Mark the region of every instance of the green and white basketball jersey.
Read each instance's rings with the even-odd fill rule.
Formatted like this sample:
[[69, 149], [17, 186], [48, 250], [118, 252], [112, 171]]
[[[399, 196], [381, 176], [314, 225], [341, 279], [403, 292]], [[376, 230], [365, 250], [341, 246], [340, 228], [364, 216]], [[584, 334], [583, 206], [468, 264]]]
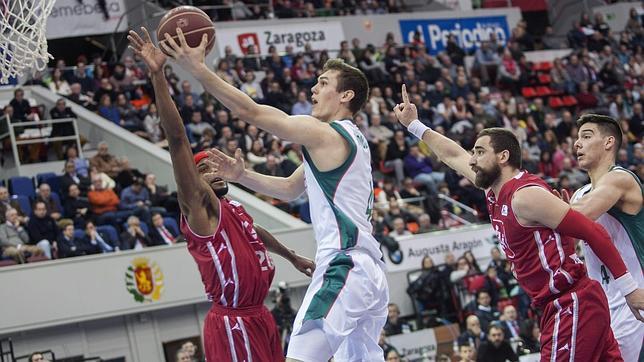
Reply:
[[350, 119], [330, 122], [330, 126], [340, 134], [348, 143], [350, 147], [350, 153], [346, 161], [336, 169], [324, 172], [318, 170], [307, 151], [303, 147], [305, 178], [305, 183], [309, 199], [311, 218], [317, 243], [317, 249], [316, 260], [322, 260], [343, 250], [356, 249], [361, 249], [379, 261], [382, 257], [379, 244], [372, 235], [372, 225], [370, 221], [374, 198], [370, 153], [367, 141]]
[[[642, 268], [644, 264], [644, 207], [635, 215], [626, 214], [614, 206], [606, 213], [600, 216], [596, 221], [603, 226], [611, 237], [625, 264], [640, 288], [644, 288], [644, 277]], [[606, 294], [610, 310], [626, 303], [624, 297], [616, 287], [614, 282], [614, 278], [610, 272], [588, 245], [583, 241], [583, 249], [589, 277], [600, 282]], [[571, 201], [574, 202], [582, 198], [592, 191], [592, 184], [587, 184], [576, 192]], [[628, 172], [637, 180], [644, 195], [644, 189], [637, 176], [628, 170], [615, 165], [610, 171]]]

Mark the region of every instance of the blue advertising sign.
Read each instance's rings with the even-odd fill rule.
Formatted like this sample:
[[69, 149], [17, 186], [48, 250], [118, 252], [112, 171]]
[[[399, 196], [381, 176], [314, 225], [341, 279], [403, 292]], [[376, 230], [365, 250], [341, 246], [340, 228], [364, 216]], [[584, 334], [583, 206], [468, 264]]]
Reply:
[[451, 33], [455, 36], [459, 45], [466, 51], [475, 50], [483, 40], [489, 40], [491, 34], [495, 34], [498, 45], [505, 45], [511, 34], [510, 34], [506, 16], [486, 16], [481, 17], [442, 19], [410, 20], [408, 19], [403, 20], [399, 20], [403, 42], [406, 44], [412, 43], [414, 35], [417, 31], [420, 35], [420, 39], [426, 46], [429, 53], [436, 54], [446, 48], [448, 37]]

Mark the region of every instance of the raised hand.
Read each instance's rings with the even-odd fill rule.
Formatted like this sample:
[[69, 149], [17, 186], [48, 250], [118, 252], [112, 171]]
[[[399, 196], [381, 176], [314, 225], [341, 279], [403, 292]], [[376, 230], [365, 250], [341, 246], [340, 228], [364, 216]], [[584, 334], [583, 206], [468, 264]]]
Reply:
[[139, 56], [143, 59], [151, 73], [161, 72], [165, 63], [167, 58], [165, 54], [158, 48], [153, 43], [149, 33], [145, 27], [141, 27], [141, 30], [144, 36], [144, 39], [136, 32], [131, 29], [127, 37], [130, 43], [129, 48], [133, 50], [135, 54]]
[[417, 109], [415, 105], [409, 101], [409, 97], [406, 90], [406, 87], [403, 83], [402, 88], [402, 93], [403, 103], [397, 104], [393, 109], [396, 116], [400, 123], [407, 127], [410, 123], [418, 118], [418, 114]]
[[229, 182], [238, 182], [245, 170], [245, 164], [241, 149], [238, 148], [235, 153], [235, 158], [230, 157], [219, 150], [215, 148], [213, 148], [207, 151], [208, 157], [204, 162], [209, 166], [210, 172], [205, 174], [206, 181], [210, 181], [215, 178], [220, 178]]
[[188, 72], [193, 73], [200, 69], [205, 63], [205, 51], [208, 41], [208, 36], [204, 33], [200, 44], [194, 48], [188, 46], [184, 35], [181, 29], [177, 28], [176, 32], [177, 34], [178, 42], [166, 32], [164, 35], [164, 41], [160, 42], [160, 47], [175, 60], [175, 62]]

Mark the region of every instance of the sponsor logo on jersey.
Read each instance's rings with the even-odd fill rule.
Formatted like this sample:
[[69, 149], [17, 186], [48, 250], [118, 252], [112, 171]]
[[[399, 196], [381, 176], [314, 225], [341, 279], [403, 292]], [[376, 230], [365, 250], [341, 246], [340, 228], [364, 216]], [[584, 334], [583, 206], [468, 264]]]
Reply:
[[508, 206], [506, 205], [502, 205], [502, 209], [501, 212], [502, 216], [508, 216]]
[[128, 267], [125, 276], [126, 288], [129, 293], [132, 294], [135, 301], [141, 303], [151, 302], [159, 300], [164, 290], [164, 277], [160, 268], [156, 262], [150, 263], [149, 258], [135, 258]]

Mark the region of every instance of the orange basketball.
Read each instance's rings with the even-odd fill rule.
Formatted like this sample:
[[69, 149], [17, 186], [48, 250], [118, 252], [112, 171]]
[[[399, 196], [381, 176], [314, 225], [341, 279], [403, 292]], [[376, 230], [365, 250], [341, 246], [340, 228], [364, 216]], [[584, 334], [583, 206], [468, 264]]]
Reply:
[[200, 43], [204, 33], [208, 34], [208, 42], [205, 52], [207, 54], [211, 51], [214, 45], [215, 37], [215, 28], [213, 23], [209, 16], [199, 8], [191, 6], [180, 6], [171, 10], [163, 16], [157, 29], [157, 39], [161, 42], [166, 43], [165, 34], [168, 33], [175, 41], [179, 42], [176, 32], [176, 28], [181, 28], [189, 47], [197, 47]]

